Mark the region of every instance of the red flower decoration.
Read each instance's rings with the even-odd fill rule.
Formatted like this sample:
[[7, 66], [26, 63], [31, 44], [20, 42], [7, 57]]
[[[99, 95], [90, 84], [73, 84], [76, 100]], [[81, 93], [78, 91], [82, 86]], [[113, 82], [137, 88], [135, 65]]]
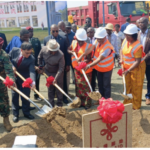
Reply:
[[12, 79], [11, 79], [7, 76], [3, 83], [4, 83], [6, 87], [10, 88], [11, 85], [12, 87], [14, 83]]
[[74, 68], [79, 71], [80, 71], [80, 70], [85, 68], [87, 64], [85, 63], [87, 62], [82, 62], [77, 66]]
[[54, 79], [54, 78], [55, 77], [51, 76], [46, 79], [47, 81], [46, 86], [49, 87], [50, 87], [51, 84], [52, 86]]
[[122, 76], [123, 72], [122, 69], [119, 69], [117, 73], [119, 76]]
[[33, 82], [31, 78], [27, 78], [26, 81], [25, 80], [22, 84], [22, 87], [24, 88], [27, 87], [25, 88], [30, 88], [32, 83]]
[[115, 123], [119, 121], [122, 117], [122, 113], [124, 110], [124, 106], [121, 102], [117, 101], [114, 101], [110, 99], [106, 99], [102, 98], [99, 100], [100, 106], [97, 107], [98, 110], [100, 115], [101, 115], [103, 119], [102, 121], [105, 123]]

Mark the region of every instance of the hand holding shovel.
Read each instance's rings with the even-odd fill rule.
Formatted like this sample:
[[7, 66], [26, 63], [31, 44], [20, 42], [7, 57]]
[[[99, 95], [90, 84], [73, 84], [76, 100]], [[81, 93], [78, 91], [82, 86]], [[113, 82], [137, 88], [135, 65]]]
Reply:
[[63, 94], [72, 102], [68, 104], [69, 107], [76, 108], [80, 107], [81, 103], [81, 102], [80, 98], [76, 97], [75, 98], [73, 101], [60, 87], [55, 83], [52, 83], [52, 80], [54, 81], [54, 77], [51, 76], [49, 77], [44, 73], [43, 74], [47, 79], [48, 82], [48, 78], [51, 78], [50, 81], [51, 83], [47, 83], [48, 87], [52, 84]]
[[[11, 86], [14, 84], [10, 84], [12, 85], [7, 85], [7, 86], [16, 92], [27, 100], [35, 106], [35, 107], [40, 111], [36, 112], [36, 115], [40, 116], [40, 117], [47, 113], [51, 110], [50, 108], [46, 106], [47, 107], [44, 106], [41, 108], [37, 105], [28, 97], [23, 93], [15, 87]], [[4, 81], [5, 83], [5, 79], [4, 78], [0, 76], [0, 80]], [[6, 79], [11, 80], [9, 78]]]
[[[101, 97], [101, 95], [98, 91], [94, 92], [89, 81], [85, 72], [82, 68], [81, 70], [82, 72], [86, 81], [87, 82], [91, 92], [89, 93], [88, 94], [89, 97], [94, 100], [99, 100]], [[78, 58], [75, 52], [73, 53], [76, 59], [78, 59]]]

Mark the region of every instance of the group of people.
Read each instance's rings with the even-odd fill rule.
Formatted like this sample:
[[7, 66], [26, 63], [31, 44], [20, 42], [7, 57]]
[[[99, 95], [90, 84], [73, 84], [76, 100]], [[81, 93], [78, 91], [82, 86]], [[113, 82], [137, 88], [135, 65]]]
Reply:
[[[149, 42], [150, 31], [147, 29], [148, 25], [148, 19], [143, 17], [138, 21], [139, 29], [136, 25], [128, 23], [123, 32], [119, 31], [121, 25], [117, 24], [114, 26], [110, 22], [104, 27], [100, 27], [96, 30], [90, 26], [91, 20], [87, 21], [87, 25], [83, 28], [77, 29], [76, 25], [66, 21], [67, 22], [60, 21], [57, 26], [55, 23], [51, 27], [51, 34], [43, 39], [44, 46], [42, 47], [38, 38], [33, 37], [34, 29], [30, 26], [20, 31], [20, 37], [14, 36], [8, 45], [4, 41], [7, 39], [3, 37], [0, 38], [0, 76], [4, 77], [9, 76], [14, 81], [14, 85], [27, 96], [30, 97], [30, 89], [21, 87], [23, 82], [19, 77], [15, 75], [16, 70], [25, 78], [32, 78], [31, 90], [35, 88], [40, 91], [39, 87], [40, 75], [44, 73], [55, 78], [53, 82], [59, 85], [69, 96], [68, 92], [70, 80], [70, 69], [72, 72], [72, 78], [75, 85], [75, 95], [81, 99], [81, 106], [86, 109], [90, 108], [92, 104], [92, 100], [88, 95], [90, 89], [83, 75], [82, 71], [76, 70], [75, 67], [82, 62], [86, 62], [86, 66], [84, 69], [88, 79], [91, 84], [94, 91], [96, 86], [96, 78], [98, 81], [98, 89], [102, 96], [106, 99], [111, 97], [111, 79], [113, 68], [115, 68], [115, 59], [118, 59], [118, 65], [123, 67], [126, 81], [127, 94], [132, 92], [133, 98], [129, 100], [125, 99], [123, 103], [125, 104], [129, 103], [133, 103], [133, 109], [138, 109], [141, 107], [142, 91], [145, 72], [146, 72], [147, 84], [146, 104], [150, 105], [150, 46]], [[32, 110], [36, 108], [30, 107], [30, 103], [21, 96], [22, 106], [19, 106], [19, 94], [12, 90], [12, 98], [13, 122], [19, 122], [19, 109], [22, 109], [24, 116], [29, 119], [34, 119], [34, 116], [29, 113]], [[12, 127], [9, 121], [9, 103], [7, 89], [0, 80], [0, 113], [4, 120], [4, 125], [7, 131], [11, 131]], [[64, 102], [66, 105], [68, 102], [67, 97], [62, 94], [53, 84], [48, 89], [48, 99], [52, 106], [55, 107], [55, 103], [54, 99], [56, 93], [57, 99], [56, 105], [61, 108]], [[36, 93], [34, 96], [36, 100], [42, 100]], [[77, 57], [76, 59], [75, 53]]]

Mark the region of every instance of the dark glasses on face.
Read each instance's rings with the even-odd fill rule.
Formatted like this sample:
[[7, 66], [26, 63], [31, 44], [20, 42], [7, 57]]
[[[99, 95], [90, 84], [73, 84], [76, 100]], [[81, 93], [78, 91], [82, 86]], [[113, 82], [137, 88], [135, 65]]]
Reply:
[[54, 32], [58, 33], [58, 30], [54, 30], [51, 32], [56, 33]]

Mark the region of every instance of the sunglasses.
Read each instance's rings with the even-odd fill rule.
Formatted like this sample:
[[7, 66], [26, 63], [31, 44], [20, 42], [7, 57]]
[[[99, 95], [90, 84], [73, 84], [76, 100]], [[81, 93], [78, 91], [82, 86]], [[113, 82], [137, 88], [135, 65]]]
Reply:
[[58, 30], [54, 30], [51, 32], [56, 33], [54, 32], [58, 33]]
[[89, 33], [94, 33], [92, 31], [88, 31], [90, 32], [86, 32]]

